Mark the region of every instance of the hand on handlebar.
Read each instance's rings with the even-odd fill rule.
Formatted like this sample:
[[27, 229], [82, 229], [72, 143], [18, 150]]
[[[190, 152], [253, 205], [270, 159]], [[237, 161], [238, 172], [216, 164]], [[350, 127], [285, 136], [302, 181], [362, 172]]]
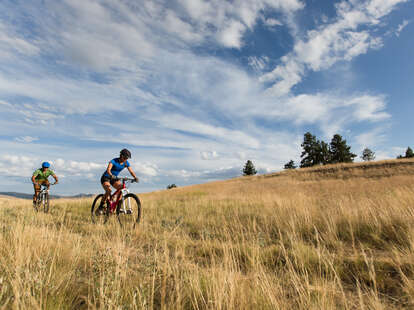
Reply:
[[113, 175], [110, 176], [111, 180], [118, 180], [118, 177]]
[[134, 182], [138, 183], [139, 181], [138, 177], [135, 177], [133, 182]]

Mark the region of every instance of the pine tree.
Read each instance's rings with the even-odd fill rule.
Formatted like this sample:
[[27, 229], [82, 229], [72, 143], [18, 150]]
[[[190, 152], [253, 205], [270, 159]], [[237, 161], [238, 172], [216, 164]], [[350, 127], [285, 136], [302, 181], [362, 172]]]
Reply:
[[361, 158], [365, 161], [371, 161], [375, 159], [375, 153], [371, 150], [369, 148], [365, 148], [362, 153], [362, 154]]
[[414, 157], [414, 153], [412, 149], [409, 147], [408, 147], [406, 151], [405, 158], [410, 158]]
[[356, 156], [356, 155], [349, 151], [351, 147], [346, 145], [346, 140], [343, 140], [341, 135], [337, 134], [335, 134], [332, 139], [330, 145], [330, 151], [331, 157], [330, 162], [332, 163], [353, 162], [353, 160]]
[[291, 160], [289, 162], [284, 165], [284, 169], [296, 169], [297, 167], [294, 162], [295, 161]]
[[316, 137], [309, 132], [304, 134], [304, 140], [301, 145], [303, 149], [301, 156], [302, 160], [301, 159], [300, 167], [309, 167], [322, 164], [324, 165], [330, 163], [331, 159], [331, 153], [330, 155], [329, 145], [323, 141], [317, 140]]
[[253, 161], [248, 160], [247, 161], [242, 171], [244, 176], [251, 175], [255, 175], [257, 172], [252, 162]]
[[301, 155], [302, 161], [301, 159], [300, 167], [310, 167], [314, 165], [318, 162], [318, 142], [316, 139], [316, 137], [309, 132], [308, 132], [304, 134], [304, 140], [301, 146], [303, 149]]
[[317, 155], [316, 164], [321, 164], [325, 165], [330, 163], [331, 161], [331, 155], [329, 146], [326, 142], [317, 140]]

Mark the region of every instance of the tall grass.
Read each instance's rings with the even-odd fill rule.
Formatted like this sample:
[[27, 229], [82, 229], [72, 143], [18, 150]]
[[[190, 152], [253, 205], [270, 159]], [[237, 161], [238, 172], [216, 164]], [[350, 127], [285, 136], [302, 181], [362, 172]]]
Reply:
[[413, 183], [414, 161], [395, 161], [372, 164], [367, 168], [345, 165], [286, 172], [273, 175], [240, 178], [142, 195], [143, 209], [142, 221], [135, 231], [123, 231], [113, 217], [105, 226], [93, 225], [89, 219], [90, 200], [54, 200], [50, 214], [35, 213], [29, 201], [0, 198], [0, 306], [6, 309], [391, 309], [414, 309], [414, 187]]

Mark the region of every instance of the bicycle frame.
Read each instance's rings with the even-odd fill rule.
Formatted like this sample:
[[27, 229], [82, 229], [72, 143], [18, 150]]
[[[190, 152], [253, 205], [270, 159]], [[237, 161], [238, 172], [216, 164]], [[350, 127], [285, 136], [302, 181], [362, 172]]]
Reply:
[[[40, 184], [40, 190], [38, 194], [38, 196], [43, 198], [44, 196], [44, 195], [48, 194], [49, 190], [48, 186], [44, 185], [45, 184]], [[51, 183], [51, 184], [48, 185], [51, 186], [55, 185], [55, 183]]]
[[[41, 207], [45, 213], [47, 213], [49, 209], [49, 189], [48, 185], [43, 184], [39, 184], [40, 188], [36, 196], [36, 202], [34, 205], [35, 210], [38, 211]], [[51, 184], [49, 186], [55, 185], [55, 183]]]
[[[126, 186], [126, 182], [131, 180], [127, 178], [122, 178], [122, 187], [121, 189], [117, 189], [113, 194], [111, 194], [109, 202], [110, 206], [110, 213], [114, 213], [119, 202], [122, 198], [122, 201], [123, 211], [126, 212], [126, 207], [125, 200], [123, 199], [125, 195], [126, 195], [130, 192]], [[129, 200], [128, 201], [128, 209], [130, 209]], [[115, 196], [116, 198], [115, 202], [114, 200]]]
[[40, 187], [41, 187], [39, 192], [38, 194], [38, 198], [36, 199], [40, 199], [41, 202], [45, 201], [45, 197], [48, 193], [49, 191], [48, 186], [41, 184]]

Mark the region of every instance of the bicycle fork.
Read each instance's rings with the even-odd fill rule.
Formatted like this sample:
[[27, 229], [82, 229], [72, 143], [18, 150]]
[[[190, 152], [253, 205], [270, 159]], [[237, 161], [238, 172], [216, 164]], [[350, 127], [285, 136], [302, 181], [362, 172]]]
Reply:
[[122, 192], [122, 212], [126, 214], [128, 210], [131, 212], [132, 212], [130, 199], [129, 198], [125, 199], [125, 196], [130, 192], [126, 189], [123, 189]]

